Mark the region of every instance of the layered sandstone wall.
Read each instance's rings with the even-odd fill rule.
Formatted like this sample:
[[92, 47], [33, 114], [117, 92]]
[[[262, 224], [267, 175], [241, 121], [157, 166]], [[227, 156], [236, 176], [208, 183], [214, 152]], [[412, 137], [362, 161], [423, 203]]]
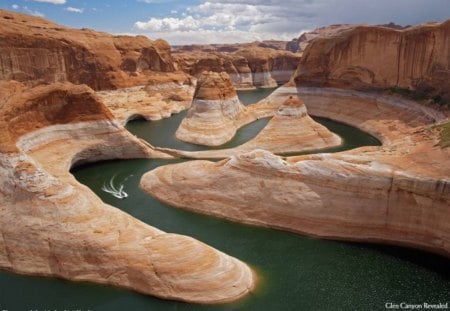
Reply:
[[163, 40], [152, 41], [143, 36], [116, 36], [87, 29], [73, 29], [54, 24], [42, 18], [0, 10], [0, 75], [0, 80], [15, 80], [23, 82], [39, 83], [70, 82], [77, 84], [86, 84], [95, 90], [116, 88], [147, 84], [152, 77], [152, 72], [174, 72], [174, 67], [170, 52], [170, 46]]
[[179, 67], [190, 74], [196, 76], [200, 75], [204, 71], [227, 72], [236, 88], [273, 87], [286, 83], [290, 79], [298, 64], [301, 57], [290, 52], [255, 46], [244, 47], [232, 52], [220, 52], [216, 51], [210, 52], [206, 52], [202, 50], [185, 51], [174, 53], [174, 58]]
[[116, 208], [105, 204], [90, 190], [76, 181], [69, 171], [74, 164], [110, 159], [159, 156], [169, 157], [153, 149], [128, 133], [112, 116], [93, 91], [86, 86], [75, 86], [67, 83], [35, 87], [30, 89], [16, 82], [2, 82], [0, 102], [2, 134], [6, 136], [2, 141], [0, 152], [0, 268], [23, 274], [49, 276], [114, 285], [162, 298], [201, 303], [215, 303], [236, 300], [251, 291], [255, 282], [254, 275], [247, 265], [190, 237], [164, 232], [141, 222]]
[[334, 36], [314, 40], [305, 51], [296, 73], [295, 81], [300, 85], [333, 86], [353, 88], [367, 88], [384, 89], [393, 87], [410, 89], [450, 99], [450, 37], [450, 20], [443, 23], [426, 24], [399, 30], [386, 27], [368, 26], [360, 26]]

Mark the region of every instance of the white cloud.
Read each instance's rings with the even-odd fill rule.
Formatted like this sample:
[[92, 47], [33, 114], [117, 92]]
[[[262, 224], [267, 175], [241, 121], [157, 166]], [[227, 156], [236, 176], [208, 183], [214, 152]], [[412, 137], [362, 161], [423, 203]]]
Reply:
[[83, 13], [84, 9], [83, 8], [67, 7], [63, 9], [66, 11], [76, 13], [81, 13], [79, 14]]
[[172, 14], [176, 14], [179, 12], [176, 10], [171, 10], [170, 13]]
[[46, 16], [42, 13], [36, 10], [29, 9], [27, 6], [24, 6], [23, 8], [25, 12], [26, 12], [31, 15], [39, 17], [44, 17]]
[[15, 10], [17, 10], [21, 7], [19, 5], [15, 4], [11, 5], [11, 7]]
[[66, 2], [66, 0], [30, 0], [32, 1], [44, 3], [59, 4], [65, 4]]
[[[181, 12], [181, 17], [169, 17], [159, 18], [153, 17], [146, 21], [137, 21], [134, 25], [135, 29], [151, 37], [162, 37], [174, 44], [202, 43], [233, 42], [241, 42], [270, 39], [291, 39], [299, 34], [299, 30], [297, 26], [292, 27], [292, 21], [284, 19], [282, 25], [280, 25], [280, 16], [274, 8], [268, 5], [257, 5], [245, 3], [226, 3], [206, 1], [198, 5], [188, 7], [185, 11]], [[290, 25], [291, 29], [285, 26]], [[291, 31], [293, 27], [295, 30]]]
[[[386, 23], [391, 21], [401, 24], [413, 24], [430, 20], [444, 20], [449, 17], [445, 13], [449, 0], [435, 0], [431, 1], [423, 0], [362, 0], [358, 1], [350, 0], [285, 0], [281, 3], [277, 0], [198, 0], [196, 5], [192, 5], [182, 10], [178, 9], [177, 14], [181, 17], [151, 17], [147, 20], [135, 21], [134, 30], [140, 34], [144, 34], [152, 38], [161, 37], [174, 44], [233, 42], [239, 42], [269, 39], [278, 39], [289, 40], [300, 35], [303, 30], [339, 23]], [[171, 2], [162, 0], [137, 0], [142, 2], [153, 3]]]
[[166, 3], [174, 1], [172, 0], [138, 0], [138, 2], [142, 2], [151, 4], [155, 4]]
[[160, 19], [156, 18], [152, 18], [146, 22], [136, 22], [135, 25], [136, 28], [142, 30], [150, 30], [156, 32], [180, 31], [184, 32], [185, 31], [191, 31], [196, 30], [200, 27], [200, 23], [195, 19], [191, 15], [181, 19], [177, 18], [164, 18]]

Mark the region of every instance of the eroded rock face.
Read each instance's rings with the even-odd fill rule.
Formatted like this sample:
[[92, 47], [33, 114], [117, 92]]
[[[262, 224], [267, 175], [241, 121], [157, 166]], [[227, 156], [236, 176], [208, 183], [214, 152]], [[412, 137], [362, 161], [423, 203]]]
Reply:
[[0, 26], [2, 30], [0, 34], [0, 79], [34, 83], [71, 82], [77, 84], [86, 84], [95, 90], [120, 88], [147, 84], [153, 72], [173, 72], [174, 68], [170, 52], [170, 46], [163, 40], [152, 41], [143, 36], [116, 36], [87, 29], [73, 29], [57, 25], [42, 18], [0, 10]]
[[404, 88], [421, 91], [430, 94], [436, 94], [446, 98], [450, 98], [450, 86], [448, 82], [450, 78], [450, 20], [443, 23], [427, 24], [410, 27], [404, 30], [398, 30], [386, 27], [368, 26], [360, 26], [334, 36], [318, 38], [311, 43], [304, 53], [296, 74], [295, 80], [298, 85], [335, 86], [353, 88], [372, 88], [383, 89], [393, 87]]
[[0, 101], [2, 140], [0, 151], [0, 268], [19, 273], [37, 275], [59, 277], [71, 280], [95, 282], [114, 285], [163, 298], [202, 303], [216, 303], [234, 300], [246, 294], [253, 288], [255, 280], [249, 267], [236, 259], [220, 252], [190, 237], [167, 233], [150, 226], [111, 206], [105, 204], [90, 190], [76, 181], [68, 170], [76, 163], [89, 162], [109, 159], [164, 156], [130, 134], [113, 119], [112, 115], [87, 86], [75, 86], [67, 83], [42, 86], [29, 89], [16, 82], [1, 82], [2, 95]]
[[205, 72], [199, 78], [197, 84], [192, 105], [186, 117], [182, 122], [176, 133], [176, 137], [181, 140], [193, 143], [212, 146], [224, 144], [234, 136], [237, 128], [237, 120], [241, 112], [245, 107], [240, 103], [233, 85], [227, 73]]
[[290, 79], [298, 64], [300, 56], [287, 51], [277, 50], [271, 48], [249, 45], [249, 46], [237, 48], [231, 52], [221, 52], [216, 50], [206, 52], [203, 50], [194, 49], [189, 52], [185, 50], [174, 54], [174, 58], [180, 68], [194, 76], [199, 76], [203, 71], [226, 72], [228, 73], [235, 87], [241, 89], [259, 87], [274, 87], [286, 83]]

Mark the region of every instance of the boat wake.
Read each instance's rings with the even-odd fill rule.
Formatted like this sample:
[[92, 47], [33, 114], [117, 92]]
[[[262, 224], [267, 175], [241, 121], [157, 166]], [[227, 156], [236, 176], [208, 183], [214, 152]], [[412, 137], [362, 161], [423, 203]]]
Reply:
[[124, 185], [127, 179], [134, 175], [131, 175], [127, 177], [121, 182], [120, 181], [118, 185], [115, 185], [115, 181], [116, 175], [115, 175], [110, 179], [109, 183], [104, 183], [101, 189], [105, 192], [110, 194], [119, 199], [123, 199], [128, 197], [128, 195], [124, 190]]

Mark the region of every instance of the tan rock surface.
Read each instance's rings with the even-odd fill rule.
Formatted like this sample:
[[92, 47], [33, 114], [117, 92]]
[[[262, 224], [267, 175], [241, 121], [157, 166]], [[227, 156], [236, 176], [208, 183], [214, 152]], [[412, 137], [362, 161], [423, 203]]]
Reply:
[[302, 86], [312, 85], [317, 86], [335, 86], [351, 88], [373, 88], [382, 89], [394, 87], [415, 90], [431, 95], [438, 95], [450, 101], [450, 46], [449, 42], [450, 34], [450, 20], [443, 23], [426, 24], [399, 30], [385, 27], [369, 26], [360, 26], [335, 36], [323, 38], [317, 38], [304, 52], [296, 74], [296, 83]]
[[248, 293], [254, 286], [255, 279], [250, 268], [241, 262], [189, 237], [164, 232], [141, 222], [116, 208], [103, 203], [97, 196], [86, 187], [78, 183], [68, 171], [74, 164], [109, 159], [157, 156], [162, 157], [167, 156], [150, 148], [131, 135], [113, 119], [112, 115], [88, 87], [60, 84], [44, 86], [28, 89], [14, 81], [8, 85], [2, 81], [2, 88], [8, 96], [0, 96], [1, 115], [12, 117], [12, 123], [4, 117], [1, 121], [2, 131], [7, 139], [2, 139], [0, 159], [0, 268], [17, 273], [59, 277], [71, 280], [86, 281], [115, 285], [162, 298], [201, 303], [218, 303], [237, 299]]
[[240, 114], [245, 108], [240, 102], [232, 83], [227, 73], [205, 72], [198, 79], [193, 101], [187, 115], [183, 120], [176, 132], [176, 137], [181, 140], [192, 143], [213, 146], [222, 145], [231, 139], [235, 134], [238, 127], [237, 121]]
[[[411, 102], [406, 103], [393, 98], [341, 90], [313, 89], [299, 89], [298, 94], [304, 99], [310, 113], [348, 123], [367, 131], [381, 139], [383, 147], [366, 147], [335, 154], [321, 154], [288, 158], [287, 161], [266, 151], [253, 151], [246, 154], [235, 155], [220, 162], [192, 161], [158, 168], [145, 174], [141, 181], [141, 187], [150, 194], [165, 202], [179, 207], [238, 221], [287, 230], [327, 238], [389, 243], [422, 248], [450, 256], [450, 178], [450, 149], [441, 149], [437, 144], [437, 134], [432, 129], [432, 122], [445, 120], [442, 115]], [[279, 93], [297, 93], [296, 87], [280, 89]]]
[[0, 9], [0, 80], [16, 80], [35, 84], [43, 82], [71, 82], [77, 84], [86, 84], [97, 90], [111, 89], [150, 84], [156, 73], [164, 72], [169, 76], [174, 70], [174, 66], [170, 52], [170, 46], [163, 40], [152, 41], [143, 36], [114, 36], [109, 34], [88, 29], [74, 29], [58, 25], [41, 18], [7, 11]]

